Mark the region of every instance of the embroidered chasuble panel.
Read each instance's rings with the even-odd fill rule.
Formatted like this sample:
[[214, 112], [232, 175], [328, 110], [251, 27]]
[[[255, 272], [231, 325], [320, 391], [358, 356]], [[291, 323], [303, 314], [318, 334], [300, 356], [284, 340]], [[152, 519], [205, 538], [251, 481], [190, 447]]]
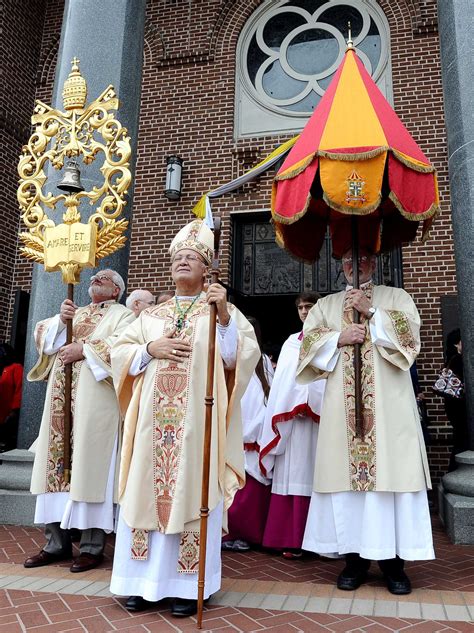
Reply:
[[[186, 318], [180, 321], [181, 330], [177, 336], [186, 339], [191, 346], [191, 354], [180, 362], [165, 360], [158, 360], [155, 372], [153, 407], [153, 469], [156, 517], [160, 532], [165, 532], [168, 525], [178, 476], [185, 422], [187, 418], [189, 398], [189, 389], [195, 344], [196, 326], [199, 318], [209, 316], [209, 308], [204, 295], [193, 304], [193, 300], [180, 299], [181, 313], [186, 313]], [[177, 319], [181, 318], [177, 311], [175, 301], [150, 311], [150, 315], [165, 320], [164, 335], [176, 328]], [[185, 545], [189, 548], [190, 542]]]
[[[63, 461], [64, 447], [64, 435], [65, 381], [64, 364], [57, 355], [53, 368], [50, 408], [50, 422], [46, 482], [46, 492], [60, 492], [69, 491], [71, 485], [64, 482], [64, 465]], [[111, 304], [106, 304], [102, 306], [91, 305], [79, 310], [73, 322], [73, 342], [87, 342], [92, 336], [108, 310]], [[76, 399], [77, 387], [84, 360], [73, 362], [72, 377], [72, 389], [71, 402], [72, 418], [74, 414]], [[71, 435], [71, 464], [74, 457], [74, 443], [73, 424]], [[106, 343], [100, 341], [103, 346], [104, 354], [109, 354], [105, 351]]]
[[[351, 489], [355, 491], [372, 491], [376, 489], [376, 437], [375, 414], [375, 392], [373, 346], [370, 335], [368, 323], [365, 317], [361, 316], [361, 321], [366, 327], [366, 333], [364, 341], [361, 347], [361, 361], [363, 438], [356, 437], [354, 352], [356, 347], [350, 345], [342, 348], [344, 398], [350, 473], [349, 474]], [[342, 331], [353, 325], [353, 309], [349, 305], [346, 297], [343, 304], [342, 325]], [[364, 293], [372, 305], [373, 284], [368, 284], [364, 289]]]
[[396, 310], [387, 310], [388, 317], [389, 317], [397, 338], [398, 343], [403, 350], [415, 361], [419, 351], [415, 338], [411, 329], [409, 321], [406, 314], [404, 312]]

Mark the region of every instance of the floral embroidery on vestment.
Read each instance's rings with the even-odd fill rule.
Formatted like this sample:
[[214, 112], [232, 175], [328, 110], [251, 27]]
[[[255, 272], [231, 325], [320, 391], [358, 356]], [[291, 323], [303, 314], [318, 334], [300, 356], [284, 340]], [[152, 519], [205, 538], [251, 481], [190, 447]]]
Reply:
[[199, 531], [186, 531], [181, 534], [179, 549], [178, 564], [177, 571], [180, 573], [197, 573], [199, 565], [199, 555], [200, 535]]
[[[193, 351], [190, 355], [179, 362], [166, 360], [158, 360], [156, 368], [153, 407], [153, 467], [156, 517], [159, 531], [165, 533], [169, 522], [178, 474], [185, 420], [187, 415], [189, 382]], [[179, 334], [189, 341], [192, 351], [197, 320], [201, 316], [210, 312], [204, 294], [196, 303], [193, 311], [188, 316], [185, 327]], [[160, 307], [160, 311], [166, 314], [164, 333], [174, 330], [174, 303]], [[186, 307], [186, 301], [182, 300], [183, 306]]]
[[[50, 422], [46, 480], [46, 492], [61, 492], [69, 490], [69, 484], [64, 483], [64, 413], [65, 399], [64, 392], [65, 382], [64, 365], [57, 356], [53, 366], [50, 411]], [[79, 310], [73, 324], [73, 341], [87, 342], [88, 338], [92, 335], [111, 305], [107, 304], [102, 307], [91, 305], [84, 309]], [[73, 362], [72, 377], [72, 398], [71, 403], [72, 415], [74, 418], [74, 412], [77, 388], [84, 360]], [[73, 464], [73, 423], [71, 433], [71, 460]]]
[[304, 335], [300, 348], [299, 356], [299, 360], [302, 361], [309, 353], [312, 347], [315, 343], [319, 342], [322, 337], [326, 334], [331, 331], [329, 328], [322, 326], [312, 330]]
[[397, 337], [398, 342], [401, 347], [414, 358], [417, 356], [417, 347], [415, 339], [411, 330], [409, 320], [404, 312], [395, 310], [387, 310], [387, 312]]
[[149, 546], [149, 531], [145, 529], [140, 529], [132, 528], [131, 531], [132, 544], [131, 545], [131, 559], [136, 560], [147, 560], [148, 556]]
[[110, 367], [111, 366], [110, 353], [110, 345], [102, 339], [97, 339], [88, 341], [88, 345], [92, 347], [94, 351], [103, 363]]
[[[361, 346], [361, 354], [362, 406], [363, 428], [364, 432], [362, 438], [356, 437], [355, 394], [354, 345], [346, 346], [342, 349], [344, 393], [350, 472], [350, 488], [355, 491], [371, 491], [376, 490], [376, 438], [375, 415], [375, 388], [373, 362], [373, 347], [370, 335], [367, 328], [365, 341]], [[343, 330], [353, 324], [353, 309], [347, 305], [346, 299], [343, 306], [342, 325]], [[364, 293], [372, 304], [373, 284], [365, 286]], [[367, 321], [362, 317], [362, 321], [368, 327]]]

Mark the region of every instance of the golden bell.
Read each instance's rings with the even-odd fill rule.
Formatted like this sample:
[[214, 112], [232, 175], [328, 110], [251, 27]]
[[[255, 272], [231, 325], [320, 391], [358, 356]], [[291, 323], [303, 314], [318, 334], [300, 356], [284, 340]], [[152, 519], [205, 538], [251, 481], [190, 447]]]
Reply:
[[76, 193], [84, 190], [80, 180], [80, 171], [76, 161], [69, 161], [66, 165], [63, 178], [57, 185], [58, 189], [70, 193]]

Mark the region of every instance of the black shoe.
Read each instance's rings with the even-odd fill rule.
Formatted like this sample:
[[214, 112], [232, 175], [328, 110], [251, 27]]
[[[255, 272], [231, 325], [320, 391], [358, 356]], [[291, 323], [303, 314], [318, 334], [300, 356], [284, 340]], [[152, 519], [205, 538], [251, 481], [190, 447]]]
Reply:
[[367, 572], [366, 570], [350, 568], [347, 564], [346, 566], [339, 576], [337, 580], [337, 588], [341, 590], [353, 591], [360, 587], [367, 579]]
[[359, 586], [365, 582], [367, 578], [367, 573], [370, 567], [371, 561], [360, 557], [358, 554], [351, 553], [346, 555], [346, 566], [337, 579], [337, 588], [341, 590], [352, 591], [356, 590]]
[[405, 595], [410, 594], [412, 590], [410, 581], [408, 577], [405, 572], [402, 570], [395, 573], [387, 573], [383, 575], [385, 579], [387, 588], [389, 592], [395, 595]]
[[127, 600], [125, 606], [126, 609], [131, 612], [139, 612], [151, 609], [156, 606], [159, 602], [148, 601], [140, 596], [130, 596]]
[[197, 612], [197, 600], [176, 598], [172, 601], [171, 610], [171, 614], [176, 617], [189, 617], [195, 615]]

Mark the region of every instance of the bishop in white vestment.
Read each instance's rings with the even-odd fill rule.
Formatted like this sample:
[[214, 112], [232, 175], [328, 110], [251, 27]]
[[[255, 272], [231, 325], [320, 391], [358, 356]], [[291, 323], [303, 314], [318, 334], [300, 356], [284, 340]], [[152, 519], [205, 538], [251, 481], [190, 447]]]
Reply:
[[[71, 572], [87, 571], [101, 563], [106, 533], [114, 530], [114, 485], [120, 416], [118, 404], [111, 377], [110, 348], [119, 331], [136, 319], [132, 312], [117, 302], [124, 290], [124, 283], [119, 274], [111, 270], [103, 270], [92, 277], [89, 293], [93, 302], [79, 309], [71, 300], [64, 300], [59, 315], [36, 324], [35, 339], [39, 355], [37, 362], [27, 376], [30, 381], [49, 380], [41, 425], [36, 447], [30, 492], [37, 495], [35, 523], [44, 524], [47, 543], [39, 554], [29, 557], [25, 562], [25, 567], [38, 567], [60, 560], [71, 558], [70, 528], [81, 529], [80, 555], [71, 566]], [[64, 365], [72, 362], [72, 403], [71, 470], [70, 484], [64, 481], [63, 447], [64, 409]], [[73, 319], [73, 343], [66, 345], [66, 321]]]
[[[354, 590], [364, 581], [372, 559], [378, 560], [390, 591], [397, 595], [411, 592], [410, 582], [403, 569], [403, 560], [434, 559], [427, 491], [431, 484], [423, 436], [409, 370], [420, 349], [420, 318], [412, 298], [402, 289], [374, 285], [371, 280], [376, 264], [375, 257], [362, 250], [359, 259], [360, 291], [349, 287], [346, 291], [322, 298], [311, 311], [305, 323], [296, 381], [305, 383], [328, 378], [321, 417], [312, 497], [303, 544], [304, 548], [323, 554], [346, 554], [346, 567], [337, 580], [339, 589]], [[361, 344], [362, 371], [363, 433], [357, 435], [355, 425], [353, 356], [355, 343]], [[352, 255], [350, 251], [343, 257], [343, 269], [348, 283], [352, 283]], [[361, 325], [353, 322], [353, 308], [361, 313]]]
[[220, 553], [222, 530], [226, 528], [225, 514], [239, 488], [243, 487], [245, 480], [242, 432], [239, 403], [257, 363], [259, 351], [253, 328], [241, 313], [226, 300], [226, 290], [219, 284], [212, 284], [204, 291], [207, 269], [212, 257], [213, 234], [203, 222], [195, 220], [181, 230], [171, 244], [171, 273], [176, 286], [176, 296], [160, 305], [144, 310], [136, 321], [122, 334], [112, 352], [114, 381], [125, 418], [119, 485], [120, 514], [111, 584], [112, 593], [130, 596], [125, 607], [131, 611], [142, 611], [163, 598], [173, 598], [172, 615], [179, 617], [196, 614], [197, 580], [200, 541], [199, 520], [200, 515], [210, 303], [216, 303], [218, 320], [214, 380], [214, 405], [212, 409], [212, 429], [205, 598], [219, 589], [221, 576]]

